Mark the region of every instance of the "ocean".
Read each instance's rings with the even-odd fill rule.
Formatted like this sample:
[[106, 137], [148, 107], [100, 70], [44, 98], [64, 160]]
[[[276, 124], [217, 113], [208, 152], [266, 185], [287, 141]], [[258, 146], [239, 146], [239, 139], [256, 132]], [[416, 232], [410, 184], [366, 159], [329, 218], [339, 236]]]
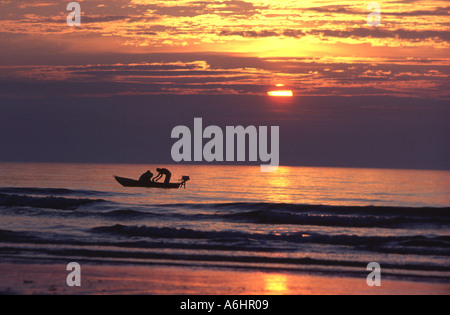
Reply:
[[[95, 164], [15, 164], [5, 163], [0, 165], [0, 262], [67, 263], [72, 262], [114, 265], [154, 265], [241, 270], [256, 270], [366, 277], [369, 262], [379, 262], [383, 277], [444, 283], [450, 281], [450, 171], [440, 171], [283, 167], [274, 173], [261, 173], [259, 166], [129, 165]], [[174, 181], [185, 175], [192, 177], [185, 190], [168, 190], [120, 187], [112, 175], [138, 179], [147, 170], [154, 172], [159, 166], [170, 168]]]

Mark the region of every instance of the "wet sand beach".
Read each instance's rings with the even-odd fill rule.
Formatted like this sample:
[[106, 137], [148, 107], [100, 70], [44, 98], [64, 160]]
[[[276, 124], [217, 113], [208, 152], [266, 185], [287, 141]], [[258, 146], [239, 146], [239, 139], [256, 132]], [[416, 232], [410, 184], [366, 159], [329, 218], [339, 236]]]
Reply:
[[74, 294], [91, 295], [113, 294], [128, 295], [134, 294], [153, 295], [336, 295], [354, 295], [365, 294], [369, 295], [392, 294], [406, 295], [425, 294], [450, 294], [450, 284], [443, 284], [424, 282], [397, 281], [389, 279], [382, 280], [382, 287], [368, 287], [365, 277], [345, 277], [292, 273], [269, 272], [261, 271], [233, 271], [221, 269], [148, 266], [130, 266], [82, 265], [81, 280], [81, 287], [67, 287], [66, 278], [69, 273], [64, 265], [19, 264], [3, 263], [0, 267], [2, 278], [0, 285], [0, 293], [5, 294], [70, 295]]

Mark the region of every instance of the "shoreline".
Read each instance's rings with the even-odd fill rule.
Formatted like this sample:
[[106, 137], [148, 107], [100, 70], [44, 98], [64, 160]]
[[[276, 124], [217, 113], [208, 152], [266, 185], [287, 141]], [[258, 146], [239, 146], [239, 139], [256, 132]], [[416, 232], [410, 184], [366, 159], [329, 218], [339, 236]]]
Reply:
[[142, 295], [387, 295], [450, 295], [450, 284], [435, 283], [404, 280], [382, 279], [382, 287], [369, 287], [366, 283], [366, 278], [319, 275], [304, 273], [232, 270], [200, 267], [119, 265], [105, 265], [81, 264], [81, 287], [68, 287], [65, 280], [71, 271], [66, 271], [66, 265], [58, 264], [0, 263], [0, 295], [6, 294], [33, 295], [69, 295], [73, 294], [92, 295], [131, 295], [135, 294]]

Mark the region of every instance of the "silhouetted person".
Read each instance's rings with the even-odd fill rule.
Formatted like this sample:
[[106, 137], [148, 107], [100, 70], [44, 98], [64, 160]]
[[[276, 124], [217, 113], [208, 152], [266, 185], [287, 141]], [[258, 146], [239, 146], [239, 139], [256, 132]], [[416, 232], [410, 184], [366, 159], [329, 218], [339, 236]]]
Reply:
[[143, 184], [151, 184], [153, 175], [150, 171], [148, 171], [142, 175], [139, 180], [140, 183]]
[[162, 177], [164, 175], [165, 175], [165, 179], [164, 183], [169, 185], [172, 174], [168, 169], [162, 168], [163, 169], [157, 168], [158, 176], [153, 179], [153, 182], [155, 182], [159, 181]]

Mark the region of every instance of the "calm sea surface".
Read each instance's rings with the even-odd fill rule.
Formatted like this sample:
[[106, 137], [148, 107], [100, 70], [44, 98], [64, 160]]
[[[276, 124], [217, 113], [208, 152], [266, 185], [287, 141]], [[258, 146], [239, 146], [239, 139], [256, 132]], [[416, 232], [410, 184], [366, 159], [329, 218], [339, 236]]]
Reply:
[[185, 266], [320, 273], [367, 276], [366, 266], [370, 262], [381, 263], [384, 276], [450, 283], [450, 172], [395, 170], [282, 167], [275, 173], [261, 173], [259, 167], [229, 166], [165, 166], [173, 170], [173, 182], [187, 174], [192, 178], [186, 189], [166, 190], [121, 187], [114, 179], [113, 175], [136, 178], [149, 169], [154, 172], [159, 165], [105, 165], [45, 164], [0, 164], [0, 261], [85, 262], [109, 264], [181, 265]]

